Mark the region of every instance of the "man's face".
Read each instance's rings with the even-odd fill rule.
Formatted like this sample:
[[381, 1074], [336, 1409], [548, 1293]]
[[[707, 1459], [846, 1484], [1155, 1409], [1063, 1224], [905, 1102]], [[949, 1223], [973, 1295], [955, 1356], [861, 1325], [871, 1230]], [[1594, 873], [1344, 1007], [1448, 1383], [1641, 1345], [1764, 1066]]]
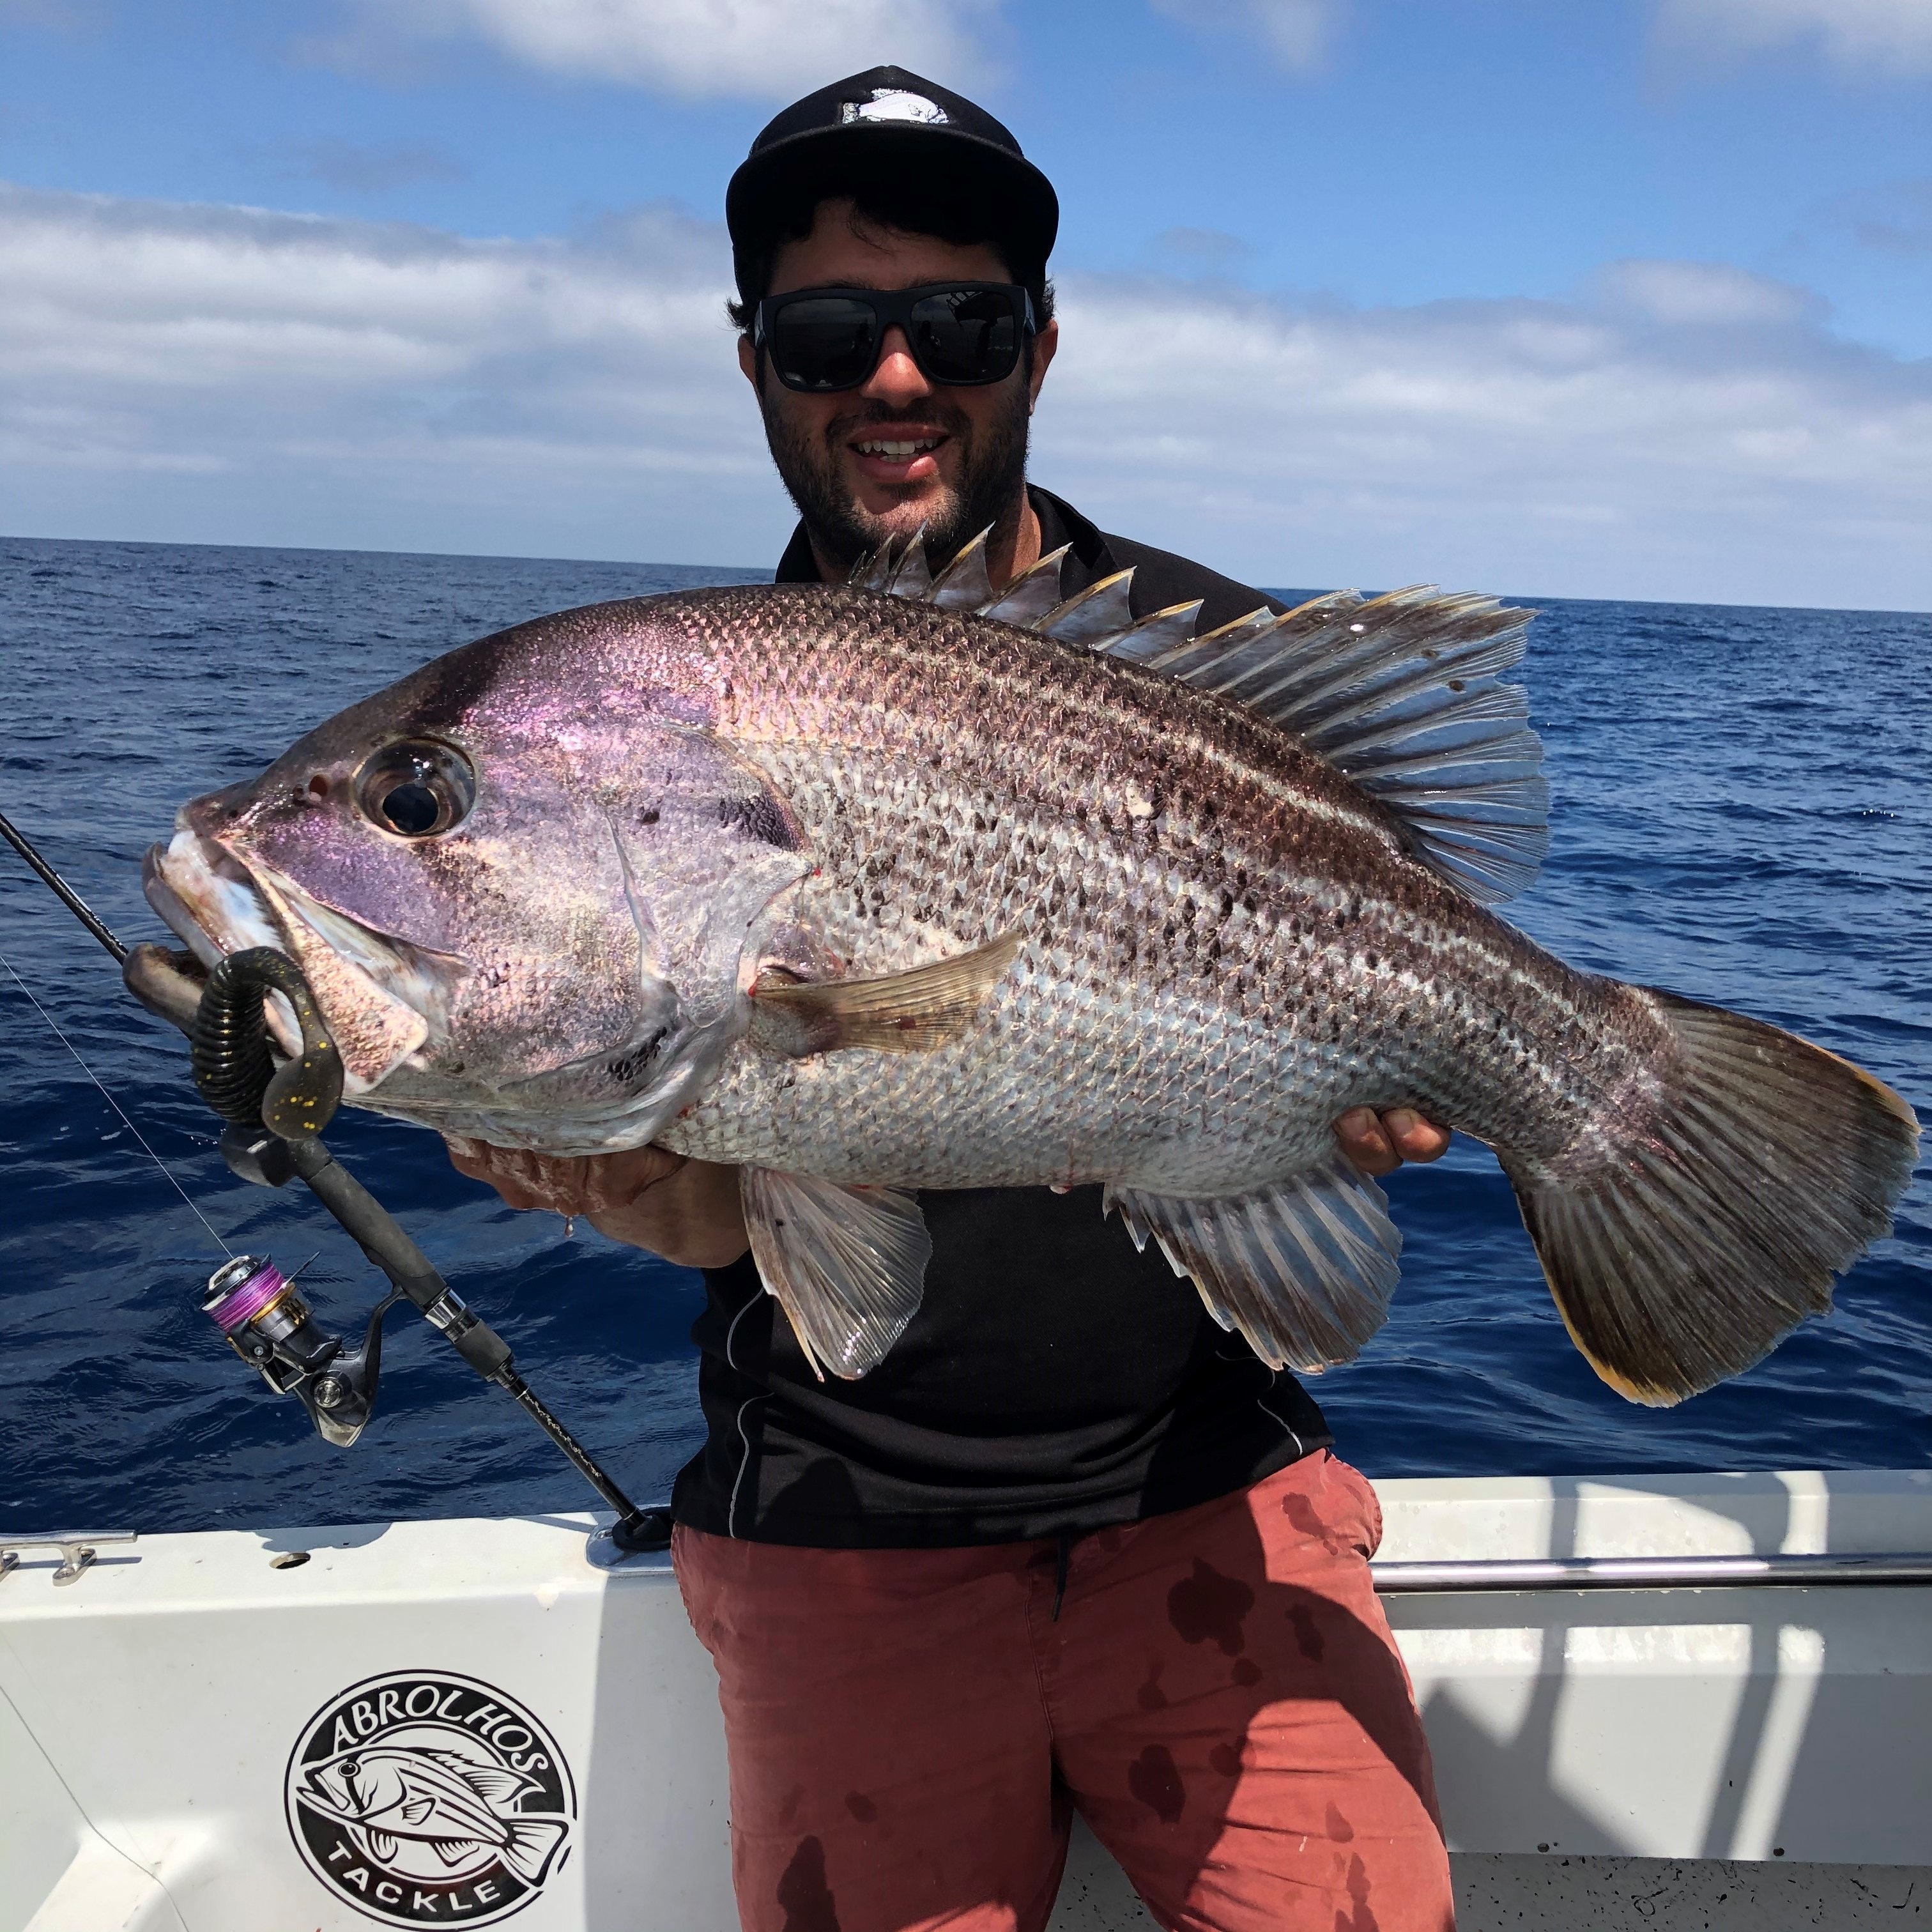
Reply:
[[[889, 330], [872, 374], [859, 388], [823, 395], [789, 391], [766, 369], [762, 386], [750, 340], [740, 341], [741, 367], [758, 392], [773, 458], [820, 550], [843, 567], [887, 541], [902, 542], [925, 525], [930, 554], [941, 561], [986, 526], [998, 525], [994, 544], [1010, 539], [1022, 506], [1028, 420], [1057, 343], [1057, 325], [1048, 322], [1011, 375], [1000, 383], [960, 388], [932, 382], [918, 369], [902, 329]], [[1010, 268], [989, 244], [952, 244], [936, 238], [854, 224], [849, 202], [823, 202], [810, 236], [783, 246], [774, 263], [770, 294], [830, 286], [889, 290], [946, 282], [1011, 280]]]

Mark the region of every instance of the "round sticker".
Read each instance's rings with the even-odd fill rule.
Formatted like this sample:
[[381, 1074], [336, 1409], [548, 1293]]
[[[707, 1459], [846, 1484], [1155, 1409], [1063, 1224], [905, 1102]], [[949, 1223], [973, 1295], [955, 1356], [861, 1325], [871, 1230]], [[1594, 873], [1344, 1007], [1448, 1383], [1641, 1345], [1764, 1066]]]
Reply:
[[550, 1732], [523, 1705], [490, 1684], [445, 1671], [394, 1672], [354, 1684], [314, 1714], [290, 1758], [284, 1785], [288, 1824], [297, 1850], [320, 1880], [367, 1916], [392, 1923], [482, 1925], [507, 1917], [535, 1898], [567, 1861], [576, 1818], [575, 1791], [568, 1768]]

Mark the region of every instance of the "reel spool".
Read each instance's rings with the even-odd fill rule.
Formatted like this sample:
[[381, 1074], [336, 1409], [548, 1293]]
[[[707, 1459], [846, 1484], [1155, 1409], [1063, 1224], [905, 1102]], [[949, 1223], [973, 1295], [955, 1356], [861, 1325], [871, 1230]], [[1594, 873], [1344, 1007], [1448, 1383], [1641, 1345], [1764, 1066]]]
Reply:
[[402, 1295], [395, 1290], [374, 1310], [362, 1348], [347, 1350], [342, 1339], [322, 1329], [300, 1291], [268, 1258], [244, 1255], [230, 1261], [210, 1276], [201, 1304], [240, 1358], [256, 1369], [272, 1391], [300, 1400], [320, 1434], [333, 1445], [346, 1448], [356, 1442], [373, 1412], [380, 1373], [382, 1317]]

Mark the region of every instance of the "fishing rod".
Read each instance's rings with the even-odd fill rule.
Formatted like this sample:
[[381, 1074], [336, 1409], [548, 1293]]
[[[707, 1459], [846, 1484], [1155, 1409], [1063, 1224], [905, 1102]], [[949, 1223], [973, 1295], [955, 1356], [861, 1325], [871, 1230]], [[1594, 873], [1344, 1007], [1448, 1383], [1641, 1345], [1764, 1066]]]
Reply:
[[[400, 1224], [332, 1156], [320, 1138], [341, 1102], [341, 1058], [307, 981], [292, 959], [270, 947], [226, 954], [212, 970], [191, 1016], [170, 1014], [188, 1035], [196, 1087], [226, 1124], [218, 1144], [225, 1162], [243, 1180], [272, 1188], [299, 1178], [392, 1284], [355, 1348], [323, 1328], [295, 1282], [263, 1256], [233, 1256], [210, 1277], [200, 1303], [237, 1354], [277, 1394], [295, 1396], [324, 1440], [344, 1448], [356, 1442], [373, 1414], [380, 1371], [383, 1317], [398, 1301], [409, 1300], [476, 1373], [511, 1395], [618, 1515], [604, 1537], [622, 1554], [661, 1549], [669, 1541], [668, 1511], [634, 1504], [518, 1373], [509, 1346], [458, 1297]], [[127, 981], [167, 956], [159, 946], [126, 946], [3, 813], [0, 834], [116, 961]], [[263, 1010], [272, 993], [287, 1003], [301, 1036], [300, 1052], [278, 1066], [269, 1048]]]

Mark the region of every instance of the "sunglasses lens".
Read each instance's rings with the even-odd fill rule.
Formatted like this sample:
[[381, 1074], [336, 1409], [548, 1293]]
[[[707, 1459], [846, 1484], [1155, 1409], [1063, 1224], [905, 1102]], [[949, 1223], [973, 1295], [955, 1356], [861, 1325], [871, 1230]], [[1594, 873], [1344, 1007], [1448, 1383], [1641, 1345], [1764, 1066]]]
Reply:
[[998, 290], [956, 290], [925, 296], [913, 306], [908, 334], [916, 359], [930, 378], [944, 382], [965, 385], [998, 382], [1011, 372], [1018, 358], [1022, 321], [1012, 296]]
[[832, 391], [854, 388], [866, 380], [878, 357], [880, 330], [871, 305], [847, 297], [812, 298], [786, 304], [776, 316], [770, 328], [770, 347], [773, 364], [782, 382], [800, 390]]

